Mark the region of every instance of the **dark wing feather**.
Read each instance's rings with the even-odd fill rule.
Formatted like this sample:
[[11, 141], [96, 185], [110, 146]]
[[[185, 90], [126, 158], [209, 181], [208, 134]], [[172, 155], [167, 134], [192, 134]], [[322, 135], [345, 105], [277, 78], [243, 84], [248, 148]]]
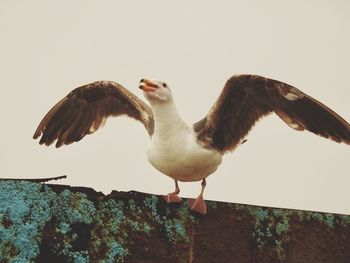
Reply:
[[274, 112], [286, 123], [295, 130], [307, 130], [321, 136], [335, 141], [350, 144], [350, 125], [336, 113], [323, 104], [297, 89], [285, 83], [255, 75], [240, 75], [232, 77], [228, 80], [220, 96], [206, 117], [193, 125], [196, 132], [199, 142], [223, 152], [233, 150], [245, 137], [257, 121], [262, 117]]
[[64, 98], [55, 105], [46, 115], [40, 123], [34, 134], [33, 138], [36, 139], [41, 136], [40, 144], [50, 145], [57, 139], [56, 148], [66, 144], [70, 144], [81, 139], [87, 134], [91, 134], [101, 127], [109, 116], [117, 116], [125, 114], [137, 120], [141, 121], [147, 130], [150, 136], [153, 134], [154, 126], [153, 116], [150, 107], [143, 102], [136, 96], [119, 84], [111, 81], [99, 81], [76, 88], [72, 91]]

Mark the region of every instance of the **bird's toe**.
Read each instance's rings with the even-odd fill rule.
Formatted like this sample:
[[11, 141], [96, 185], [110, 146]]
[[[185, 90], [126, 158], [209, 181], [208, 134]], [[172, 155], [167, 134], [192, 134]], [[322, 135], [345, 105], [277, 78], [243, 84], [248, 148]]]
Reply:
[[189, 199], [189, 203], [190, 207], [191, 210], [201, 214], [203, 215], [207, 213], [207, 207], [205, 202], [203, 198], [203, 196], [200, 196], [195, 199]]
[[169, 203], [180, 203], [182, 202], [182, 198], [176, 193], [170, 193], [168, 194], [164, 196], [163, 196], [166, 202]]

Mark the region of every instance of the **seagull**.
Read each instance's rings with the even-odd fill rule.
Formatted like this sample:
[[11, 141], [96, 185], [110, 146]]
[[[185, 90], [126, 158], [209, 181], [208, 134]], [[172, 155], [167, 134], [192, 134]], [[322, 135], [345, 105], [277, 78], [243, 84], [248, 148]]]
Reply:
[[216, 101], [205, 117], [192, 125], [185, 122], [178, 113], [170, 88], [164, 81], [141, 79], [139, 86], [149, 105], [118, 83], [111, 81], [98, 81], [76, 88], [54, 106], [50, 110], [41, 121], [33, 136], [34, 140], [41, 136], [39, 143], [49, 146], [56, 140], [56, 148], [79, 141], [86, 135], [93, 133], [103, 126], [108, 117], [126, 115], [141, 122], [149, 134], [150, 142], [147, 152], [148, 161], [160, 172], [172, 178], [175, 183], [175, 191], [164, 196], [166, 203], [175, 203], [182, 202], [178, 181], [185, 182], [201, 181], [201, 191], [197, 198], [189, 199], [190, 209], [201, 214], [206, 214], [207, 210], [203, 195], [206, 184], [206, 178], [217, 170], [222, 161], [222, 156], [226, 153], [231, 152], [238, 146], [245, 142], [247, 134], [259, 119], [274, 112], [284, 122], [293, 129], [299, 131], [306, 130], [339, 143], [350, 144], [350, 124], [328, 107], [291, 85], [272, 79], [256, 75], [243, 74], [245, 75], [235, 75], [228, 80]]

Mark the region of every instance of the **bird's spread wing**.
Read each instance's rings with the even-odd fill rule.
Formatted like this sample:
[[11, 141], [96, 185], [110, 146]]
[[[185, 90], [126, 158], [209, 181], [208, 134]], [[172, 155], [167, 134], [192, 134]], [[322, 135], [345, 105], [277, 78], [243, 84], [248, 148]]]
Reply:
[[115, 82], [109, 81], [98, 81], [77, 88], [72, 91], [51, 109], [42, 120], [34, 134], [33, 138], [35, 139], [41, 136], [40, 144], [50, 145], [57, 139], [56, 147], [60, 147], [64, 144], [69, 144], [73, 142], [81, 140], [85, 135], [93, 133], [103, 125], [107, 117], [112, 116], [117, 116], [125, 114], [137, 120], [141, 121], [147, 130], [150, 136], [153, 134], [154, 126], [153, 116], [150, 107], [143, 102], [136, 96], [121, 85]]
[[255, 75], [237, 75], [228, 80], [220, 96], [205, 118], [194, 124], [194, 128], [197, 134], [197, 139], [202, 143], [223, 152], [233, 150], [245, 137], [254, 124], [262, 117], [274, 112], [287, 124], [292, 128], [300, 131], [307, 130], [321, 136], [335, 141], [350, 144], [350, 125], [339, 115], [323, 104], [297, 89], [285, 83]]

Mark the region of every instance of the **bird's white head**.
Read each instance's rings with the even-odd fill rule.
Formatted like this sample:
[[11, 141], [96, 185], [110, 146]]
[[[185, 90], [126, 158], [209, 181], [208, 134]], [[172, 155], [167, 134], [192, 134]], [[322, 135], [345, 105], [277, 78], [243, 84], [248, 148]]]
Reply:
[[164, 103], [172, 100], [172, 95], [171, 91], [166, 83], [162, 81], [157, 80], [153, 80], [141, 79], [140, 83], [139, 88], [142, 89], [145, 97], [151, 104], [162, 103]]

